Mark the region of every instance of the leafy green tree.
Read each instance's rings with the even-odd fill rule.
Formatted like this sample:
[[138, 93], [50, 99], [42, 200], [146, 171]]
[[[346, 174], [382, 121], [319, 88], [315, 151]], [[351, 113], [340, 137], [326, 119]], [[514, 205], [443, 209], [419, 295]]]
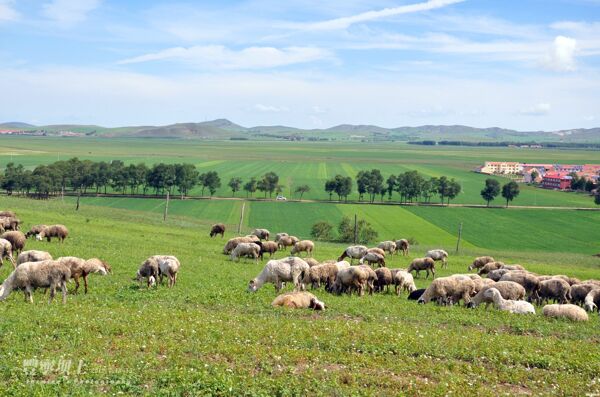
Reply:
[[392, 195], [396, 187], [397, 178], [393, 175], [390, 175], [387, 179], [386, 181], [387, 187], [388, 200], [390, 200], [392, 199]]
[[[263, 187], [265, 194], [265, 198], [268, 191], [270, 197], [272, 197], [273, 192], [278, 189], [279, 183], [279, 177], [276, 173], [272, 172], [268, 172], [263, 176], [262, 180], [263, 184], [261, 186]], [[261, 190], [260, 187], [259, 190]]]
[[220, 178], [216, 171], [209, 171], [209, 172], [201, 174], [199, 178], [200, 184], [202, 187], [202, 195], [204, 195], [204, 189], [208, 188], [211, 198], [216, 191], [221, 185]]
[[[377, 231], [365, 220], [359, 220], [357, 223], [357, 234], [358, 239], [357, 243], [367, 244], [377, 239], [378, 235]], [[339, 240], [346, 243], [354, 241], [354, 225], [352, 221], [349, 217], [343, 217], [339, 225], [338, 226]]]
[[585, 191], [590, 192], [595, 189], [595, 185], [593, 181], [594, 180], [588, 179], [585, 184]]
[[437, 192], [440, 197], [442, 205], [444, 202], [444, 200], [448, 194], [450, 190], [450, 182], [446, 176], [441, 176], [437, 181]]
[[363, 198], [364, 194], [367, 193], [367, 189], [369, 185], [370, 175], [371, 174], [367, 171], [359, 171], [356, 178], [358, 192], [359, 194], [359, 200], [360, 202]]
[[229, 180], [228, 185], [232, 192], [232, 195], [235, 196], [236, 192], [239, 191], [242, 185], [242, 179], [239, 177], [234, 177]]
[[24, 171], [22, 164], [16, 165], [12, 162], [7, 164], [4, 174], [4, 177], [2, 183], [2, 187], [7, 193], [7, 195], [12, 195], [14, 191], [20, 191], [20, 185]]
[[447, 201], [449, 206], [450, 201], [457, 197], [460, 192], [461, 192], [462, 188], [460, 184], [453, 178], [452, 177], [449, 184], [449, 188], [447, 194]]
[[532, 170], [531, 175], [530, 173], [531, 181], [532, 183], [536, 183], [537, 178], [539, 177], [539, 173], [536, 169]]
[[189, 190], [193, 189], [199, 181], [199, 172], [193, 164], [185, 163], [183, 164], [177, 164], [174, 166], [175, 170], [175, 185], [180, 193], [182, 198], [188, 194]]
[[491, 201], [493, 201], [500, 193], [500, 188], [501, 190], [500, 184], [496, 179], [488, 178], [485, 182], [485, 187], [481, 191], [481, 195], [483, 199], [487, 201], [487, 206], [489, 207]]
[[344, 177], [340, 175], [336, 175], [334, 179], [335, 181], [335, 191], [340, 201], [343, 199], [347, 201], [348, 196], [352, 191], [352, 178], [348, 176], [349, 177]]
[[303, 194], [308, 192], [310, 191], [310, 187], [307, 185], [300, 185], [302, 186], [298, 186], [295, 190], [295, 193], [299, 193], [300, 195], [299, 199], [302, 200]]
[[510, 201], [512, 201], [519, 195], [520, 191], [519, 185], [514, 181], [511, 181], [502, 186], [502, 195], [506, 200], [506, 207], [508, 207]]
[[257, 183], [256, 178], [252, 177], [243, 187], [244, 191], [246, 191], [247, 197], [250, 196], [250, 198], [255, 191], [256, 193], [257, 187]]
[[314, 224], [311, 229], [311, 236], [318, 240], [322, 240], [327, 241], [332, 239], [332, 234], [333, 226], [329, 223], [325, 221], [321, 221]]
[[333, 193], [336, 191], [336, 179], [334, 178], [335, 179], [327, 180], [325, 183], [325, 190], [329, 195], [329, 199], [331, 202]]

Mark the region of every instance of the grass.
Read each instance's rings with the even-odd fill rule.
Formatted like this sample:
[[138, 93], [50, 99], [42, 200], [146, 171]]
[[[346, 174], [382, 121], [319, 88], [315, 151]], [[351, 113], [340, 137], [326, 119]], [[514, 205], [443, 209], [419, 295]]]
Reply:
[[[276, 294], [270, 285], [251, 295], [245, 292], [247, 283], [264, 265], [248, 262], [232, 263], [220, 253], [224, 240], [207, 238], [209, 221], [200, 217], [213, 211], [223, 217], [230, 211], [223, 203], [204, 210], [186, 203], [188, 211], [199, 211], [195, 217], [171, 216], [165, 224], [155, 213], [83, 204], [79, 212], [73, 211], [72, 203], [34, 201], [0, 197], [0, 208], [14, 209], [27, 224], [62, 222], [72, 231], [65, 244], [29, 241], [27, 249], [46, 249], [56, 256], [101, 257], [113, 265], [114, 275], [90, 278], [90, 294], [69, 295], [68, 305], [47, 304], [41, 291], [34, 294], [34, 305], [24, 303], [22, 294], [16, 293], [0, 304], [0, 389], [4, 395], [86, 395], [93, 394], [160, 395], [426, 395], [471, 394], [495, 396], [504, 394], [577, 395], [600, 392], [600, 339], [597, 331], [600, 321], [595, 314], [588, 323], [579, 324], [536, 316], [518, 316], [480, 308], [422, 306], [390, 294], [360, 297], [332, 296], [322, 291], [314, 292], [330, 306], [324, 313], [274, 309], [269, 305]], [[599, 261], [587, 255], [564, 252], [523, 252], [505, 247], [497, 259], [520, 263], [535, 271], [564, 273], [583, 278], [600, 278]], [[175, 288], [141, 289], [131, 279], [143, 258], [156, 253], [174, 254], [183, 262], [179, 281]], [[292, 225], [299, 215], [326, 216], [325, 210], [340, 213], [346, 211], [345, 206], [287, 207], [272, 208], [252, 202], [247, 220], [275, 225], [275, 218], [288, 216], [290, 220], [277, 226]], [[71, 372], [67, 377], [53, 371], [28, 375], [23, 370], [23, 360], [73, 360]], [[463, 272], [473, 256], [490, 252], [474, 245], [451, 257], [449, 268], [440, 270], [441, 275]], [[443, 223], [425, 232], [411, 255], [420, 255], [426, 245], [434, 245], [445, 232]], [[406, 219], [398, 225], [398, 231], [428, 216], [399, 209], [397, 218], [390, 215], [387, 224]], [[344, 246], [318, 242], [317, 259], [334, 258]], [[393, 257], [389, 267], [404, 267], [411, 258]], [[10, 273], [9, 265], [0, 269], [2, 280]], [[429, 282], [419, 278], [419, 288]]]

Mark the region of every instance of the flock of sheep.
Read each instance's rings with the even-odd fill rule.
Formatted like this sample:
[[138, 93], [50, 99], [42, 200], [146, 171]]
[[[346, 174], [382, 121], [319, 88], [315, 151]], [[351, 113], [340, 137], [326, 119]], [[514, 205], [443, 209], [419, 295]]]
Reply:
[[[387, 255], [399, 254], [408, 255], [410, 246], [408, 240], [385, 241], [372, 249], [358, 244], [346, 248], [338, 258], [319, 262], [311, 257], [315, 244], [309, 240], [301, 240], [286, 233], [278, 233], [273, 241], [268, 241], [271, 233], [265, 229], [256, 229], [248, 236], [231, 238], [224, 246], [223, 253], [230, 255], [231, 260], [239, 261], [244, 256], [258, 261], [267, 252], [271, 257], [275, 251], [291, 248], [291, 256], [269, 260], [259, 275], [249, 282], [248, 291], [255, 292], [265, 284], [272, 283], [278, 293], [286, 283], [294, 283], [294, 292], [283, 294], [275, 298], [272, 305], [299, 308], [325, 309], [326, 305], [313, 294], [306, 292], [307, 285], [314, 289], [323, 288], [333, 294], [356, 293], [361, 297], [367, 290], [369, 294], [387, 291], [393, 286], [398, 296], [403, 291], [408, 292], [408, 299], [415, 300], [422, 304], [433, 302], [442, 305], [462, 304], [472, 308], [484, 303], [488, 307], [491, 303], [499, 310], [522, 314], [536, 314], [534, 304], [543, 305], [542, 314], [551, 317], [562, 317], [577, 321], [588, 321], [588, 312], [598, 311], [600, 303], [600, 280], [581, 280], [563, 275], [541, 275], [530, 272], [519, 265], [508, 265], [489, 256], [476, 257], [468, 269], [469, 273], [435, 278], [435, 265], [439, 260], [443, 267], [447, 267], [448, 253], [440, 249], [428, 251], [424, 257], [414, 259], [406, 269], [387, 269], [385, 260]], [[426, 279], [431, 274], [434, 279], [426, 289], [416, 289], [412, 272], [418, 279], [421, 271], [426, 271]], [[212, 225], [210, 236], [224, 235], [225, 228], [223, 224]], [[304, 259], [298, 256], [302, 251], [307, 255]], [[352, 265], [353, 260], [358, 260], [358, 265]]]

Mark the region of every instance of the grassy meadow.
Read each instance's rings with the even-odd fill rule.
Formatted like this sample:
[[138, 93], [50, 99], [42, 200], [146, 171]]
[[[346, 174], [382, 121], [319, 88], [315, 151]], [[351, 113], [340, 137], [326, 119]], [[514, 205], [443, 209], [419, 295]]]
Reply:
[[[66, 224], [72, 233], [65, 243], [28, 241], [26, 249], [46, 249], [54, 255], [97, 256], [113, 265], [112, 276], [90, 276], [90, 293], [69, 296], [67, 306], [56, 301], [49, 306], [41, 290], [34, 294], [34, 304], [25, 304], [22, 293], [14, 293], [0, 305], [0, 389], [4, 395], [79, 395], [100, 394], [145, 395], [489, 395], [583, 395], [600, 392], [600, 339], [598, 314], [582, 324], [536, 316], [518, 316], [492, 310], [420, 305], [389, 293], [370, 296], [332, 296], [321, 290], [313, 292], [328, 304], [326, 312], [294, 311], [269, 306], [276, 293], [270, 284], [253, 294], [246, 292], [247, 283], [265, 264], [248, 261], [233, 263], [220, 253], [225, 240], [208, 238], [208, 227], [213, 217], [236, 223], [239, 202], [213, 201], [185, 201], [180, 212], [174, 200], [171, 215], [165, 224], [150, 202], [142, 201], [137, 210], [97, 205], [85, 201], [76, 213], [72, 201], [37, 201], [2, 196], [0, 208], [15, 210], [26, 225], [58, 222]], [[600, 259], [571, 249], [576, 237], [562, 245], [549, 237], [553, 231], [538, 230], [547, 240], [538, 239], [530, 217], [512, 222], [512, 230], [529, 232], [534, 243], [517, 245], [512, 238], [465, 228], [464, 245], [459, 255], [451, 255], [448, 269], [439, 269], [439, 276], [465, 272], [473, 256], [491, 253], [508, 263], [518, 262], [539, 273], [564, 273], [582, 278], [600, 278]], [[450, 214], [463, 218], [456, 209], [361, 206], [365, 216], [389, 226], [381, 231], [382, 238], [413, 233], [420, 244], [412, 249], [411, 258], [395, 257], [389, 261], [389, 267], [405, 267], [412, 258], [422, 254], [427, 247], [438, 246], [451, 250], [454, 242]], [[353, 212], [352, 206], [289, 203], [269, 208], [267, 203], [250, 203], [243, 232], [261, 224], [275, 231], [288, 230], [305, 236], [306, 218], [331, 216], [328, 211]], [[160, 253], [176, 255], [182, 263], [178, 284], [171, 290], [164, 286], [153, 289], [140, 288], [132, 279], [143, 258]], [[598, 241], [595, 213], [559, 211], [576, 217], [567, 225], [563, 217], [556, 220], [562, 236], [579, 234], [582, 246]], [[73, 364], [68, 375], [57, 370], [26, 372], [23, 364], [35, 360], [70, 360]], [[484, 224], [522, 211], [464, 209], [478, 213], [472, 217]], [[336, 257], [345, 245], [318, 242], [315, 257], [321, 260]], [[9, 263], [0, 268], [2, 280], [11, 272]], [[417, 287], [425, 287], [429, 280], [417, 279]]]

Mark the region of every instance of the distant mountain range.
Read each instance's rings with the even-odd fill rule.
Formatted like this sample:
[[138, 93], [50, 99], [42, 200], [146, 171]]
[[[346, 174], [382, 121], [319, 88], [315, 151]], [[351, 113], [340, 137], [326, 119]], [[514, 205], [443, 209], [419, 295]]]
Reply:
[[600, 128], [551, 131], [519, 131], [494, 127], [490, 128], [480, 128], [458, 125], [428, 125], [412, 127], [385, 128], [373, 125], [357, 125], [343, 124], [325, 129], [301, 129], [285, 126], [266, 126], [244, 127], [225, 119], [193, 123], [179, 123], [163, 126], [130, 126], [109, 128], [95, 125], [53, 125], [37, 126], [20, 122], [9, 122], [0, 124], [0, 132], [16, 130], [31, 133], [50, 135], [75, 135], [112, 138], [121, 137], [196, 139], [254, 139], [323, 140], [415, 141], [422, 140], [450, 140], [492, 142], [508, 141], [513, 142], [547, 142], [600, 143]]

